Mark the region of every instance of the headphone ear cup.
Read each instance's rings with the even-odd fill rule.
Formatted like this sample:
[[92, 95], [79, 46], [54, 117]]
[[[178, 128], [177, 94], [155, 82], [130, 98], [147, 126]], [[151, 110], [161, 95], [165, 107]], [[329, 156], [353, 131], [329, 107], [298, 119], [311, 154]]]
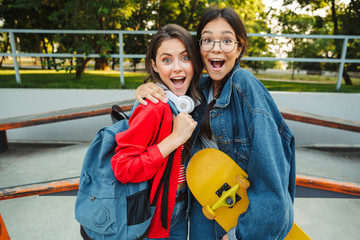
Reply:
[[189, 113], [193, 111], [195, 107], [195, 103], [193, 99], [190, 97], [185, 95], [181, 96], [176, 96], [175, 94], [168, 90], [165, 90], [167, 97], [174, 103], [176, 107], [179, 112], [185, 112]]
[[178, 98], [178, 103], [179, 107], [178, 108], [182, 109], [179, 111], [190, 113], [194, 110], [195, 106], [195, 104], [192, 98], [188, 96], [184, 95], [179, 97]]

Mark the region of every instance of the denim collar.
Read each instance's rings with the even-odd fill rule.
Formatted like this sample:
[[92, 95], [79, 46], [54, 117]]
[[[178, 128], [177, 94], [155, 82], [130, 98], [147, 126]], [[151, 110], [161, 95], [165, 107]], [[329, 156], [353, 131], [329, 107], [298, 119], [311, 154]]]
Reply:
[[[232, 72], [230, 76], [226, 82], [223, 89], [219, 99], [217, 100], [215, 105], [213, 106], [216, 107], [221, 108], [225, 108], [230, 102], [232, 91], [232, 80], [235, 73], [240, 70], [240, 64], [237, 64], [232, 71]], [[212, 79], [210, 78], [208, 74], [201, 77], [203, 78], [200, 81], [201, 91], [204, 95], [207, 102], [207, 100], [208, 96], [210, 87], [212, 83]]]

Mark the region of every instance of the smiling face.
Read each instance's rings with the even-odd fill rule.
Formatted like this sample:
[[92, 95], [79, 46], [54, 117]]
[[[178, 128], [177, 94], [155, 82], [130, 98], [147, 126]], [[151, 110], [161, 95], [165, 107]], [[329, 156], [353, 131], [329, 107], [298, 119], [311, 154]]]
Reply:
[[208, 51], [208, 52], [201, 50], [201, 54], [204, 65], [207, 71], [214, 82], [214, 92], [216, 87], [220, 82], [233, 68], [236, 60], [240, 55], [241, 51], [241, 47], [236, 44], [234, 49], [230, 52], [225, 52], [221, 50], [220, 45], [218, 41], [220, 41], [228, 39], [232, 39], [233, 41], [237, 41], [236, 37], [235, 32], [228, 22], [223, 18], [216, 18], [205, 25], [201, 32], [201, 38], [211, 39], [216, 42], [212, 50]]
[[163, 41], [158, 49], [157, 49], [155, 62], [152, 58], [151, 63], [154, 71], [158, 73], [161, 79], [166, 85], [174, 94], [178, 96], [185, 95], [193, 77], [194, 73], [192, 62], [189, 57], [188, 53], [185, 46], [183, 42], [176, 38], [172, 38]]

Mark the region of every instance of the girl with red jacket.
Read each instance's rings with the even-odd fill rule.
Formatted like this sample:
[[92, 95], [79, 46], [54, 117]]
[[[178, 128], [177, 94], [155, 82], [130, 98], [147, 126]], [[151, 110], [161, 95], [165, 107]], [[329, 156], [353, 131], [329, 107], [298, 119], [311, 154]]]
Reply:
[[[146, 100], [148, 104], [137, 106], [129, 120], [129, 129], [116, 135], [117, 146], [116, 153], [111, 161], [112, 167], [116, 178], [123, 183], [138, 182], [151, 180], [150, 203], [154, 200], [155, 193], [165, 169], [170, 154], [174, 152], [170, 175], [167, 202], [167, 209], [161, 209], [161, 202], [164, 186], [161, 190], [156, 203], [156, 209], [150, 227], [148, 238], [187, 239], [187, 222], [185, 215], [187, 200], [187, 192], [185, 178], [184, 161], [188, 152], [186, 144], [197, 124], [188, 113], [181, 112], [175, 117], [167, 103], [155, 104]], [[146, 55], [145, 64], [148, 75], [147, 80], [152, 80], [165, 86], [177, 96], [188, 95], [197, 101], [201, 100], [196, 89], [202, 66], [201, 60], [197, 49], [197, 45], [191, 34], [179, 25], [169, 24], [160, 29], [152, 38]], [[168, 216], [165, 225], [161, 220], [162, 215]]]

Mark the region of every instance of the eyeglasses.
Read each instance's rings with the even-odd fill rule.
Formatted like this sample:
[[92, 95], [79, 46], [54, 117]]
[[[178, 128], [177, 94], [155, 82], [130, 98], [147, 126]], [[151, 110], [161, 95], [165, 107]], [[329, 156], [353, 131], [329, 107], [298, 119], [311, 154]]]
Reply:
[[214, 47], [216, 42], [219, 43], [220, 49], [224, 52], [230, 52], [234, 50], [236, 44], [239, 43], [230, 38], [226, 38], [221, 40], [222, 41], [216, 41], [210, 38], [201, 38], [199, 41], [199, 45], [201, 49], [202, 50], [207, 52], [212, 50]]

